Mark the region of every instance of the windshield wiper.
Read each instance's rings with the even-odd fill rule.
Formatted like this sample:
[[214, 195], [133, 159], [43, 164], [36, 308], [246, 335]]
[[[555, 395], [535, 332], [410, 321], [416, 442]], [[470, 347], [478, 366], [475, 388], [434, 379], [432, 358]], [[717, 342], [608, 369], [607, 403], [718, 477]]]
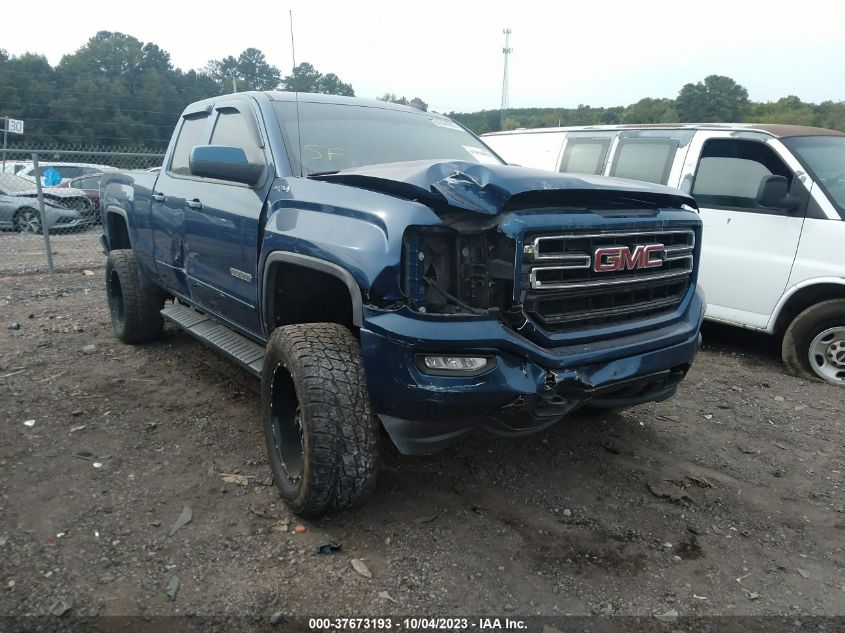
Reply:
[[322, 176], [329, 175], [333, 175], [339, 173], [340, 170], [332, 170], [334, 171], [329, 171], [311, 172], [307, 174], [306, 173], [306, 177]]

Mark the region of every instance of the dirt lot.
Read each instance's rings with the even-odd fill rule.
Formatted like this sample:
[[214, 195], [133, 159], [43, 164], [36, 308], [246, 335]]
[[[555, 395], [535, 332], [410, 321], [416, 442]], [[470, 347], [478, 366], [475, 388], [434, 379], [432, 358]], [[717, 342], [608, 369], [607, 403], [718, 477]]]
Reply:
[[[785, 376], [768, 338], [708, 327], [698, 362], [674, 400], [595, 418], [574, 418], [541, 435], [514, 442], [475, 437], [433, 458], [403, 458], [387, 445], [376, 497], [362, 508], [315, 522], [301, 522], [287, 512], [272, 486], [259, 424], [257, 382], [172, 327], [161, 342], [133, 348], [120, 344], [111, 334], [99, 268], [95, 274], [0, 276], [0, 614], [45, 614], [61, 600], [77, 615], [270, 614], [280, 611], [288, 615], [459, 614], [710, 614], [845, 615], [845, 392], [836, 387]], [[314, 545], [330, 540], [343, 545], [340, 552], [315, 556]], [[171, 534], [184, 505], [192, 508], [192, 522]], [[367, 579], [349, 566], [351, 559], [362, 559], [373, 575]], [[175, 601], [166, 596], [173, 575], [181, 580]], [[245, 475], [247, 486], [224, 482], [225, 474]], [[20, 331], [6, 329], [11, 321], [21, 322]]]

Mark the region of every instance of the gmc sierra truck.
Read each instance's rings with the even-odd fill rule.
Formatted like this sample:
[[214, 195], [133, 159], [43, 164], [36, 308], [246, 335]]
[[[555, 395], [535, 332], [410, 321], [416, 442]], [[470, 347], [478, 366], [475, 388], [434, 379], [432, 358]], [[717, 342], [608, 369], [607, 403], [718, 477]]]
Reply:
[[593, 176], [573, 176], [507, 165], [474, 134], [442, 115], [382, 102], [309, 94], [251, 92], [221, 96], [189, 105], [177, 124], [160, 172], [109, 173], [104, 178], [102, 197], [107, 296], [115, 334], [131, 345], [159, 337], [165, 318], [261, 378], [261, 418], [274, 480], [291, 510], [308, 517], [357, 504], [375, 487], [381, 425], [402, 454], [425, 454], [440, 450], [473, 430], [515, 437], [545, 429], [578, 408], [606, 409], [662, 400], [673, 395], [697, 353], [704, 303], [696, 284], [702, 228], [691, 196], [665, 186]]

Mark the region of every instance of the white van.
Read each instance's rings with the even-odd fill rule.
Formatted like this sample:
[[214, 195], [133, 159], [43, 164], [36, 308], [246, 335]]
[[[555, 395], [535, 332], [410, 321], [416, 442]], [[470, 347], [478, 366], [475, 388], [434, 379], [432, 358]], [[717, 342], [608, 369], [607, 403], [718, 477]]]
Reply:
[[599, 174], [666, 184], [693, 194], [699, 205], [704, 228], [699, 282], [706, 293], [708, 319], [782, 336], [782, 357], [793, 372], [845, 386], [845, 133], [831, 130], [792, 125], [710, 124], [658, 124], [530, 129], [487, 134], [482, 138], [507, 161], [528, 167], [579, 174]]

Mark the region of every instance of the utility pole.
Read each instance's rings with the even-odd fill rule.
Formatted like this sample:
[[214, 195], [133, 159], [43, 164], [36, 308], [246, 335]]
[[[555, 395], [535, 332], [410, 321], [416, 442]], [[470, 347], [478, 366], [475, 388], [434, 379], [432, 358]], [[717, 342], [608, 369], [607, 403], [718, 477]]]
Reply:
[[232, 77], [233, 93], [236, 93], [237, 91], [236, 80], [236, 76], [233, 72]]
[[509, 72], [509, 56], [513, 50], [509, 45], [509, 37], [512, 32], [510, 28], [506, 28], [502, 30], [505, 37], [505, 44], [503, 48], [504, 60], [501, 106], [500, 110], [501, 124], [507, 118], [509, 111], [509, 90], [508, 86]]
[[8, 134], [9, 120], [8, 116], [4, 118], [3, 148], [2, 165], [2, 173], [5, 173], [6, 169], [6, 158], [7, 138]]

